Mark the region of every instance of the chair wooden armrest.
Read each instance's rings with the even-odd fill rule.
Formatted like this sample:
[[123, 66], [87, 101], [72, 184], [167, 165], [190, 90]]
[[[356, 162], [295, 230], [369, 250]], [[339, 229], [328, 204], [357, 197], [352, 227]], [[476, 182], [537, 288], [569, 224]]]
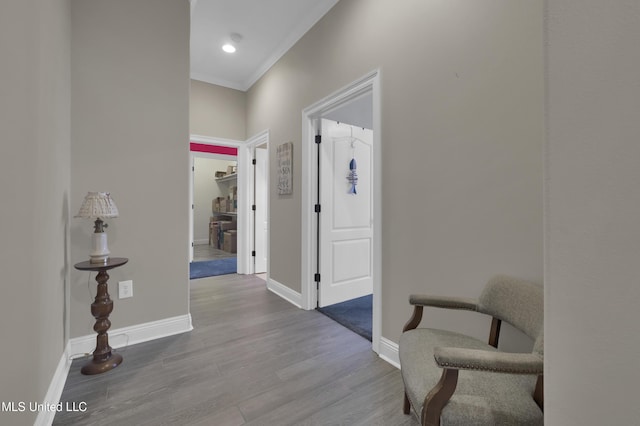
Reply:
[[422, 318], [423, 308], [425, 306], [450, 309], [477, 311], [477, 302], [475, 299], [456, 297], [439, 296], [419, 294], [413, 294], [409, 296], [409, 303], [414, 306], [413, 315], [405, 325], [402, 332], [413, 329], [414, 329], [418, 326]]

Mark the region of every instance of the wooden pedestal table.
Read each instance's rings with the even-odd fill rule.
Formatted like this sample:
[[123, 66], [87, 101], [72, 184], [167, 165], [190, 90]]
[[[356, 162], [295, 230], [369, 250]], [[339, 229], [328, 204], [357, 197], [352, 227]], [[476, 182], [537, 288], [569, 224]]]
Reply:
[[122, 356], [116, 353], [112, 353], [112, 348], [109, 346], [107, 330], [111, 327], [111, 323], [108, 318], [113, 309], [113, 302], [110, 298], [108, 291], [108, 283], [109, 276], [106, 271], [122, 266], [128, 262], [128, 258], [109, 258], [106, 263], [102, 264], [92, 263], [89, 261], [81, 262], [74, 265], [75, 268], [82, 271], [97, 271], [96, 281], [98, 282], [95, 300], [91, 305], [91, 312], [96, 320], [94, 327], [94, 331], [98, 333], [96, 340], [96, 348], [93, 353], [93, 359], [82, 367], [81, 373], [87, 375], [91, 375], [103, 373], [111, 370], [118, 366], [123, 360]]

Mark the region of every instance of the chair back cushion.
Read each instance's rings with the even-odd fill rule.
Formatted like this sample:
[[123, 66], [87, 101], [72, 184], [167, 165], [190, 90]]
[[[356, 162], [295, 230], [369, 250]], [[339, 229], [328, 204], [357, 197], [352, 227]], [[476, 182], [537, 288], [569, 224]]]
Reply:
[[542, 287], [534, 283], [506, 276], [496, 276], [488, 282], [479, 299], [478, 311], [482, 312], [509, 323], [532, 338], [535, 342], [533, 352], [543, 354], [543, 315], [544, 304]]

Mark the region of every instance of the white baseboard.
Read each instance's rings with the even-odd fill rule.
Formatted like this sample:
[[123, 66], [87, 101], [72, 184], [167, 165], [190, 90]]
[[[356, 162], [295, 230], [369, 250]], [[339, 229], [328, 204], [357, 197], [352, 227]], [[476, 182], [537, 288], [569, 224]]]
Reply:
[[302, 306], [302, 297], [300, 293], [296, 292], [288, 287], [270, 278], [267, 281], [267, 288], [274, 293], [284, 299], [288, 301], [300, 309]]
[[400, 369], [399, 353], [399, 349], [398, 344], [394, 342], [383, 337], [381, 337], [380, 342], [380, 348], [379, 357], [386, 361], [395, 367]]
[[[109, 330], [109, 345], [113, 348], [121, 348], [126, 346], [144, 342], [186, 332], [193, 330], [191, 315], [187, 315], [179, 316], [117, 329]], [[68, 356], [71, 358], [76, 358], [93, 352], [96, 345], [96, 334], [70, 339]]]
[[[288, 301], [297, 307], [302, 309], [302, 295], [286, 286], [274, 280], [269, 278], [267, 282], [267, 288], [275, 294]], [[381, 336], [379, 347], [379, 357], [400, 370], [399, 353], [399, 349], [398, 344]]]
[[197, 239], [193, 241], [194, 243], [194, 245], [209, 245], [209, 240], [207, 239]]
[[[43, 401], [42, 402], [50, 406], [54, 406], [59, 403], [71, 365], [71, 361], [68, 355], [70, 346], [68, 342], [67, 345], [61, 356], [53, 377]], [[48, 426], [52, 424], [57, 410], [40, 410], [33, 426]]]
[[[139, 343], [190, 331], [193, 329], [190, 315], [190, 314], [113, 330], [109, 330], [109, 345], [114, 348], [119, 348], [129, 345]], [[43, 402], [52, 406], [59, 404], [73, 358], [92, 353], [96, 344], [96, 334], [80, 337], [69, 340], [65, 349], [62, 354]], [[51, 426], [57, 410], [40, 410], [33, 426]]]

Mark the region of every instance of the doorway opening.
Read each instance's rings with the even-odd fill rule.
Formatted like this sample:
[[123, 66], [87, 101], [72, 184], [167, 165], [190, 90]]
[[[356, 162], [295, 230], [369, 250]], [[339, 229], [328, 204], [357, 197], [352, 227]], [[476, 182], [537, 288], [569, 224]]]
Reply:
[[239, 199], [238, 182], [242, 181], [241, 176], [238, 172], [243, 163], [239, 150], [240, 142], [202, 137], [192, 135], [190, 145], [190, 171], [191, 175], [189, 191], [190, 210], [189, 233], [190, 237], [189, 248], [189, 279], [196, 279], [240, 272], [239, 255], [242, 251], [237, 243], [237, 235], [243, 228], [239, 225], [238, 212], [242, 210], [243, 201]]
[[237, 201], [238, 197], [237, 184], [237, 149], [213, 145], [200, 146], [192, 143], [191, 148], [192, 191], [191, 216], [192, 257], [190, 264], [190, 279], [194, 279], [237, 273]]
[[[370, 297], [372, 350], [379, 353], [381, 318], [381, 191], [380, 164], [381, 156], [379, 71], [376, 70], [315, 104], [303, 110], [302, 168], [303, 172], [302, 300], [304, 310], [364, 296]], [[352, 171], [358, 174], [356, 194], [350, 193], [350, 186], [354, 181]], [[357, 170], [352, 170], [351, 160], [357, 162]]]
[[[317, 277], [317, 310], [370, 341], [372, 340], [373, 269], [373, 219], [372, 167], [373, 129], [346, 124], [355, 121], [342, 111], [344, 107], [333, 113], [347, 123], [321, 118], [321, 142], [317, 144], [319, 196], [320, 213], [317, 217], [318, 234], [317, 243], [318, 262]], [[371, 95], [365, 95], [347, 104], [350, 109], [370, 127], [371, 117]]]
[[[263, 227], [267, 230], [257, 237], [266, 239], [266, 247], [262, 256], [266, 265], [266, 271], [268, 277], [268, 242], [269, 238], [268, 225], [268, 155], [264, 159], [263, 173], [257, 177], [254, 163], [256, 147], [264, 153], [268, 153], [269, 131], [265, 130], [245, 141], [239, 141], [191, 134], [189, 171], [193, 174], [195, 158], [201, 157], [221, 159], [232, 162], [225, 167], [216, 167], [207, 179], [212, 180], [229, 193], [225, 201], [219, 200], [219, 205], [215, 204], [217, 196], [211, 194], [201, 202], [209, 213], [205, 214], [203, 221], [208, 227], [213, 217], [233, 222], [235, 213], [236, 273], [241, 274], [255, 274], [255, 257], [259, 256], [260, 249], [256, 249], [255, 211], [263, 214]], [[189, 261], [192, 266], [194, 259], [194, 247], [199, 243], [214, 244], [216, 232], [210, 238], [207, 232], [206, 237], [201, 236], [197, 242], [194, 234], [195, 222], [194, 181], [193, 176], [189, 181], [189, 208], [190, 212], [189, 233]], [[263, 198], [257, 198], [255, 191], [257, 186], [258, 190], [263, 189]], [[225, 172], [225, 176], [219, 176], [217, 181], [215, 175], [218, 171]], [[264, 200], [264, 207], [255, 201], [259, 199]], [[235, 176], [232, 169], [228, 169], [229, 166], [235, 167]], [[224, 239], [220, 242], [224, 249]], [[224, 192], [219, 197], [225, 198]], [[229, 231], [223, 228], [223, 232]]]

